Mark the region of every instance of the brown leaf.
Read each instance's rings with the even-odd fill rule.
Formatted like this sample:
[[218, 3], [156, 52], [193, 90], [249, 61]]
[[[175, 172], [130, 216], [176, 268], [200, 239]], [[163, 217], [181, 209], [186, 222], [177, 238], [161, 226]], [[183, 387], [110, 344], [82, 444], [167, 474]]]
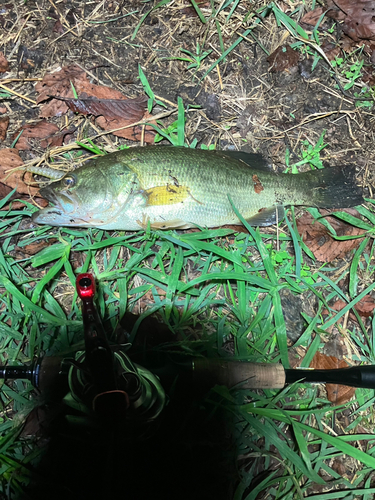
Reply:
[[332, 43], [326, 40], [324, 40], [321, 46], [321, 47], [324, 52], [326, 56], [330, 61], [335, 59], [336, 56], [340, 56], [340, 55], [342, 51], [341, 47], [334, 43]]
[[0, 106], [0, 113], [3, 114], [8, 112], [8, 109], [6, 107]]
[[50, 148], [62, 146], [65, 141], [65, 144], [69, 143], [71, 139], [74, 132], [74, 130], [73, 130], [65, 128], [64, 129], [57, 133], [45, 139], [41, 140], [40, 145], [43, 148], [50, 147]]
[[13, 136], [14, 141], [22, 129], [22, 133], [15, 146], [17, 150], [29, 150], [35, 148], [35, 140], [39, 142], [40, 146], [43, 148], [50, 146], [61, 146], [63, 143], [65, 135], [71, 133], [69, 130], [65, 129], [59, 133], [59, 129], [56, 125], [45, 120], [42, 120], [36, 123], [25, 125], [18, 129]]
[[332, 463], [331, 466], [332, 469], [336, 472], [342, 477], [344, 477], [345, 476], [347, 472], [347, 467], [346, 469], [345, 465], [341, 459], [335, 458]]
[[30, 244], [23, 247], [17, 247], [17, 251], [18, 250], [29, 256], [34, 255], [43, 249], [51, 245], [57, 241], [54, 237], [50, 239], [41, 241]]
[[[373, 311], [375, 308], [375, 301], [370, 295], [366, 295], [358, 302], [354, 306], [359, 315], [363, 317], [369, 317], [373, 315]], [[342, 300], [343, 299], [339, 299], [333, 304], [332, 309], [338, 312], [342, 310], [348, 303]], [[352, 313], [350, 313], [350, 318], [356, 321], [356, 316]]]
[[6, 137], [6, 133], [9, 125], [9, 116], [2, 116], [4, 117], [0, 117], [0, 142], [2, 142], [4, 141]]
[[146, 96], [141, 96], [136, 98], [123, 100], [121, 99], [94, 99], [96, 98], [81, 99], [59, 98], [64, 101], [72, 111], [86, 115], [91, 114], [96, 116], [103, 115], [107, 120], [122, 119], [129, 121], [129, 124], [139, 121], [142, 119], [146, 106], [147, 100]]
[[[73, 65], [62, 68], [59, 72], [45, 75], [42, 81], [37, 84], [35, 88], [39, 94], [38, 103], [44, 102], [52, 97], [57, 97], [61, 99], [54, 99], [42, 106], [41, 113], [42, 117], [60, 116], [68, 111], [68, 105], [65, 99], [70, 99], [70, 104], [76, 102], [79, 112], [84, 109], [84, 105], [93, 112], [96, 107], [94, 115], [99, 116], [96, 121], [99, 126], [107, 130], [123, 127], [152, 115], [145, 113], [145, 106], [140, 110], [140, 105], [146, 98], [140, 96], [132, 100], [133, 104], [125, 105], [128, 98], [119, 91], [109, 87], [91, 84], [88, 80], [85, 72], [77, 66]], [[121, 130], [115, 133], [115, 135], [133, 140], [140, 140], [142, 128], [138, 127]], [[150, 127], [145, 134], [145, 141], [151, 143], [155, 140], [153, 131]], [[110, 115], [103, 114], [105, 108], [97, 109], [100, 101], [107, 101], [109, 108], [106, 112]], [[123, 105], [128, 115], [124, 116], [119, 112]], [[74, 99], [72, 84], [80, 99]], [[108, 101], [124, 101], [124, 104], [118, 104]]]
[[[334, 404], [339, 405], [348, 402], [354, 396], [356, 388], [335, 384], [326, 384], [327, 396], [328, 400]], [[347, 368], [349, 365], [343, 360], [339, 360], [333, 356], [327, 356], [317, 351], [310, 365], [310, 368], [319, 369], [330, 369]]]
[[291, 48], [289, 45], [283, 45], [278, 47], [278, 48], [266, 58], [270, 65], [270, 72], [281, 72], [297, 66], [299, 59], [299, 53]]
[[347, 17], [344, 24], [342, 28], [345, 34], [346, 34], [355, 41], [359, 41], [364, 39], [369, 40], [375, 40], [375, 22], [372, 18], [374, 17], [370, 15], [369, 16], [368, 12], [363, 12], [361, 16], [357, 15], [354, 17]]
[[0, 73], [3, 73], [8, 71], [9, 69], [9, 63], [5, 57], [3, 53], [4, 52], [0, 52]]
[[32, 179], [32, 175], [28, 173], [24, 175], [24, 171], [15, 171], [11, 173], [6, 172], [11, 169], [23, 165], [23, 161], [20, 157], [17, 149], [5, 148], [0, 150], [0, 182], [8, 188], [6, 195], [13, 189], [17, 188], [17, 194], [23, 194], [35, 196], [38, 191], [36, 187], [29, 186], [24, 181], [25, 177], [29, 183]]
[[328, 0], [327, 5], [328, 9], [327, 14], [328, 16], [340, 21], [342, 20], [345, 22], [340, 25], [344, 33], [346, 34], [355, 41], [363, 40], [375, 40], [375, 19], [374, 15], [375, 7], [375, 0]]
[[23, 161], [20, 157], [17, 149], [8, 148], [4, 148], [0, 150], [1, 151], [0, 158], [0, 167], [2, 171], [13, 168], [23, 165]]
[[[112, 130], [130, 125], [132, 121], [121, 119], [108, 120], [104, 116], [100, 116], [96, 119], [96, 123], [105, 130]], [[113, 132], [113, 135], [135, 141], [140, 140], [142, 136], [142, 125], [137, 126]], [[144, 141], [149, 144], [154, 142], [155, 133], [151, 127], [145, 126]], [[143, 117], [145, 119], [150, 118], [149, 122], [153, 122], [152, 116], [147, 111]]]
[[31, 436], [36, 437], [37, 435], [39, 439], [47, 435], [46, 429], [51, 418], [51, 416], [48, 412], [46, 408], [42, 406], [35, 406], [30, 412], [27, 416], [21, 432], [21, 436], [25, 438]]
[[[343, 299], [339, 299], [331, 306], [330, 306], [333, 310], [338, 312], [342, 310], [347, 304], [348, 303], [342, 300]], [[351, 312], [350, 312], [349, 316], [352, 320], [356, 320], [356, 319], [355, 315]], [[328, 314], [327, 308], [322, 311], [323, 314]], [[341, 323], [342, 319], [341, 317], [339, 320], [336, 320]]]
[[0, 182], [0, 199], [2, 199], [6, 197], [12, 190], [9, 186], [7, 186], [4, 184]]
[[57, 20], [54, 25], [53, 30], [53, 32], [60, 34], [66, 33], [64, 32], [66, 31], [65, 29], [61, 23], [60, 20]]
[[301, 22], [307, 24], [314, 26], [316, 25], [320, 17], [323, 13], [323, 11], [324, 11], [322, 7], [318, 7], [313, 10], [308, 12], [302, 17]]
[[[75, 65], [63, 67], [60, 71], [50, 74], [46, 74], [41, 82], [38, 82], [35, 88], [39, 95], [37, 99], [37, 103], [41, 103], [53, 97], [61, 97], [74, 98], [71, 83], [72, 83], [77, 93], [81, 98], [92, 97], [99, 99], [128, 99], [119, 91], [109, 87], [96, 85], [92, 84], [88, 81], [86, 73], [82, 69]], [[67, 105], [62, 101], [57, 101], [60, 110], [60, 114], [64, 114], [68, 109]], [[42, 116], [46, 117], [59, 116], [55, 114], [49, 114], [45, 105], [42, 109]], [[53, 100], [46, 106], [49, 107]], [[63, 113], [60, 109], [64, 109]]]
[[[350, 240], [343, 240], [345, 241], [336, 240], [330, 236], [327, 230], [321, 223], [317, 222], [309, 213], [305, 213], [301, 218], [297, 220], [297, 229], [303, 240], [308, 247], [313, 253], [316, 259], [321, 262], [331, 262], [337, 258], [342, 258], [350, 251], [358, 247], [362, 240], [361, 238]], [[364, 234], [365, 230], [359, 229], [333, 217], [326, 217], [326, 219], [335, 230], [338, 236], [352, 236]], [[358, 214], [354, 209], [344, 209], [344, 211], [353, 215]], [[319, 211], [323, 215], [333, 213], [323, 209]]]
[[375, 85], [375, 73], [373, 69], [375, 62], [375, 51], [374, 49], [372, 59], [374, 59], [374, 62], [372, 67], [363, 67], [362, 70], [363, 75], [361, 80], [369, 86], [372, 87]]

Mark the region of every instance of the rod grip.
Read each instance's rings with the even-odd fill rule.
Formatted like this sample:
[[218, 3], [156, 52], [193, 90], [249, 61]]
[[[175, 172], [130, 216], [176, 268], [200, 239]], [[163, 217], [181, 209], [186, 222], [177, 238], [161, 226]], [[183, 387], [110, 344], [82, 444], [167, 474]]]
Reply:
[[269, 389], [279, 389], [284, 387], [286, 382], [285, 371], [281, 364], [259, 363], [254, 363], [235, 361], [230, 361], [219, 359], [195, 358], [193, 362], [193, 377], [195, 382], [201, 380], [210, 385], [224, 385], [230, 388], [241, 383], [241, 388], [248, 389], [264, 388]]

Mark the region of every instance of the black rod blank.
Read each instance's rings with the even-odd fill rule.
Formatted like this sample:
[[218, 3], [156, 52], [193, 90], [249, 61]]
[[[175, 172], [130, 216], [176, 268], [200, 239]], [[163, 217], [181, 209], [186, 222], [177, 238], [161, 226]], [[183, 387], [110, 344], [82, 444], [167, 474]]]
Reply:
[[285, 369], [286, 379], [286, 383], [302, 382], [313, 383], [330, 383], [362, 388], [366, 388], [375, 389], [375, 365], [364, 365], [345, 368], [324, 370], [316, 369], [309, 370], [307, 369]]

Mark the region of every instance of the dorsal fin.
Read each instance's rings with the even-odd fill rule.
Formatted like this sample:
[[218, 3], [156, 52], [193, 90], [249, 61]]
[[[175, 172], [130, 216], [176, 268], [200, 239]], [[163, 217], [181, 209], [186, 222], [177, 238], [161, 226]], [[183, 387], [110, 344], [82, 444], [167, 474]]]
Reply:
[[239, 160], [245, 163], [251, 167], [260, 170], [264, 170], [268, 171], [272, 170], [272, 167], [262, 155], [257, 153], [249, 153], [242, 151], [236, 151], [226, 150], [224, 151], [220, 150], [220, 154], [223, 154], [233, 159]]

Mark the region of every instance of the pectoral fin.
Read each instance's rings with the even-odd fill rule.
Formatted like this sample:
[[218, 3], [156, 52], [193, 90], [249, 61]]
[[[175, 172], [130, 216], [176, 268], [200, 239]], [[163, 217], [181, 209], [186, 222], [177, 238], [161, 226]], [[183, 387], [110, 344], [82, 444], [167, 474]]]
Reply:
[[171, 229], [186, 229], [192, 226], [184, 221], [179, 219], [175, 219], [175, 220], [156, 222], [151, 223], [151, 228], [154, 229], [160, 229], [164, 230]]
[[280, 222], [285, 216], [284, 206], [275, 206], [268, 208], [262, 209], [256, 214], [251, 217], [246, 219], [249, 224], [253, 226], [268, 226]]
[[[175, 220], [158, 221], [150, 222], [150, 228], [155, 230], [160, 229], [164, 230], [171, 229], [186, 229], [191, 227], [191, 225], [180, 219], [173, 219]], [[146, 229], [150, 218], [143, 214], [142, 221], [138, 220], [136, 222], [144, 229]]]

